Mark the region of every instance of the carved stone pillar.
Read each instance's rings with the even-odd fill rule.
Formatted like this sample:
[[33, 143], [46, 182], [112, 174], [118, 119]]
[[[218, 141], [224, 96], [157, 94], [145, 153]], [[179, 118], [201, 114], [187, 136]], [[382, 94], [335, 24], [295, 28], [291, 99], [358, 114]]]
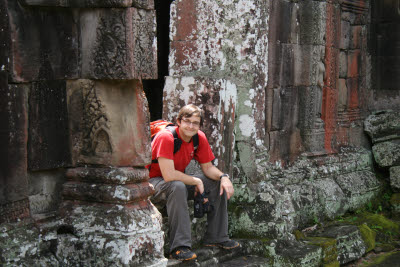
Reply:
[[75, 167], [67, 171], [68, 182], [63, 185], [63, 194], [64, 200], [60, 209], [62, 234], [58, 235], [57, 256], [72, 265], [77, 264], [102, 263], [113, 265], [163, 264], [163, 234], [161, 230], [161, 215], [147, 198], [154, 192], [148, 181], [148, 170], [143, 167], [150, 162], [150, 138], [148, 109], [141, 82], [137, 80], [113, 81], [76, 80], [67, 82], [67, 94], [70, 128], [72, 163]]
[[[51, 222], [55, 229], [46, 225], [42, 236], [32, 223], [7, 227], [4, 235], [11, 243], [0, 242], [1, 260], [10, 265], [43, 266], [41, 260], [46, 258], [54, 264], [73, 266], [108, 266], [167, 265], [163, 253], [163, 234], [161, 230], [161, 216], [147, 198], [154, 192], [148, 181], [148, 171], [144, 167], [151, 159], [148, 106], [143, 91], [141, 79], [154, 79], [157, 75], [156, 63], [155, 14], [153, 0], [0, 0], [0, 20], [3, 28], [0, 34], [0, 122], [6, 131], [0, 131], [1, 159], [0, 180], [0, 223], [18, 220], [29, 217], [29, 192], [41, 185], [34, 178], [42, 178], [45, 171], [60, 170], [60, 174], [66, 172], [67, 180], [62, 189], [63, 201], [59, 210], [61, 217], [56, 221]], [[50, 253], [49, 242], [54, 246], [57, 241], [57, 250]]]
[[338, 146], [345, 146], [350, 145], [359, 146], [367, 142], [366, 137], [363, 132], [362, 122], [363, 113], [366, 109], [367, 81], [367, 72], [366, 68], [367, 64], [367, 44], [369, 4], [366, 0], [340, 0], [340, 7], [341, 14], [340, 25], [340, 39], [339, 46], [340, 50], [339, 59], [339, 78], [337, 84], [338, 97], [337, 104], [337, 135], [336, 142]]

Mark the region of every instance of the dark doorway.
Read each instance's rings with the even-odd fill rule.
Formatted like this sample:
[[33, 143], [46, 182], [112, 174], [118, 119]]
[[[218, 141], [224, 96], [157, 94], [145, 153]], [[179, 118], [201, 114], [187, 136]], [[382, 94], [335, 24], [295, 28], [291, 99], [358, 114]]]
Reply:
[[152, 121], [162, 118], [163, 94], [163, 89], [165, 81], [165, 77], [168, 76], [168, 67], [169, 45], [169, 34], [170, 12], [170, 6], [173, 0], [155, 0], [156, 15], [157, 25], [157, 44], [158, 48], [157, 52], [158, 62], [158, 79], [154, 80], [144, 80], [143, 85], [144, 89], [149, 105], [151, 120]]
[[372, 74], [374, 86], [374, 89], [381, 90], [400, 90], [400, 0], [372, 0], [372, 7], [371, 36], [370, 43], [373, 69], [372, 67]]

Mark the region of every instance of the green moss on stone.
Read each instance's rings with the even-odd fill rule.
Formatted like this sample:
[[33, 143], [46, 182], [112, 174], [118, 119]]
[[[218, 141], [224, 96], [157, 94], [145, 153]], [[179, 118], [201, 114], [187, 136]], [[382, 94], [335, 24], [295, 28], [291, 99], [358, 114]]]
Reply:
[[299, 240], [297, 241], [305, 239], [305, 237], [304, 233], [298, 230], [294, 230], [296, 231], [293, 233], [296, 238], [296, 240]]
[[328, 263], [325, 264], [325, 263], [321, 266], [326, 267], [338, 267], [340, 266], [340, 262], [337, 260], [331, 262], [329, 263]]
[[367, 223], [370, 228], [383, 233], [390, 232], [396, 235], [400, 233], [399, 225], [396, 223], [387, 218], [380, 214], [375, 214], [367, 212], [365, 212], [361, 214], [360, 218], [363, 222]]
[[[306, 243], [309, 244], [321, 247], [323, 252], [323, 263], [326, 264], [330, 264], [336, 261], [337, 261], [338, 255], [337, 247], [337, 243], [336, 239], [332, 238], [322, 237], [306, 237], [305, 240]], [[335, 266], [337, 265], [332, 265]]]
[[371, 262], [364, 266], [366, 267], [370, 267], [375, 266], [382, 263], [389, 257], [400, 252], [396, 251], [393, 251], [395, 252], [391, 252], [384, 254], [383, 254], [377, 257]]
[[367, 248], [366, 247], [366, 252], [368, 252], [375, 248], [375, 244], [376, 232], [369, 228], [366, 224], [363, 224], [358, 226], [359, 229], [364, 242], [366, 244]]

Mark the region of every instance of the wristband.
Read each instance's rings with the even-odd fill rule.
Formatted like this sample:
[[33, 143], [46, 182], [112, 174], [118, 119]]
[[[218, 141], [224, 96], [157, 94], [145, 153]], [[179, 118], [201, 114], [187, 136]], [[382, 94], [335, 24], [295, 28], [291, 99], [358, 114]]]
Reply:
[[220, 179], [220, 180], [224, 177], [228, 177], [229, 180], [229, 175], [225, 173], [223, 174], [219, 177]]

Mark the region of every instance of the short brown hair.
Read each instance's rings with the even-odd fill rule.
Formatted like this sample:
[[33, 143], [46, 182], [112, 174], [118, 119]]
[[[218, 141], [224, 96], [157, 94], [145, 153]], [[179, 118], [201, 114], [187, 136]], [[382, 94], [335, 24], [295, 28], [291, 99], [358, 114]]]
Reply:
[[188, 104], [180, 109], [177, 119], [177, 121], [179, 121], [180, 122], [182, 118], [189, 118], [193, 116], [199, 116], [200, 118], [200, 126], [204, 125], [203, 124], [203, 111], [197, 106], [193, 104]]

